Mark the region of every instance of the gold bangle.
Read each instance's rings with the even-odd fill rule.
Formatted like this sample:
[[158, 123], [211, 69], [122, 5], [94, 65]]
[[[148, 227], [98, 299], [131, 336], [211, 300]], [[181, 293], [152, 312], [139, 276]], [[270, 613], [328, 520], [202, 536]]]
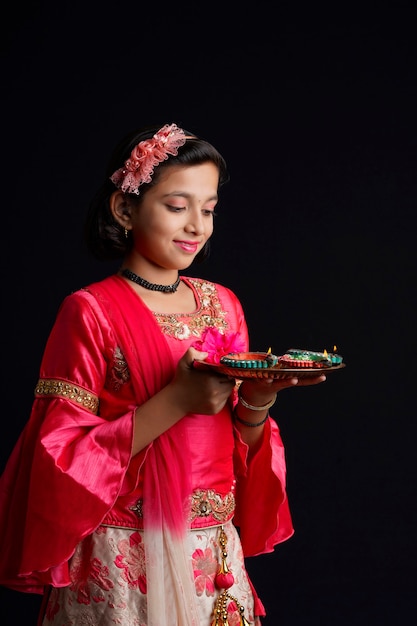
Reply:
[[238, 401], [246, 408], [253, 411], [261, 411], [266, 410], [273, 406], [276, 400], [277, 396], [277, 394], [275, 394], [274, 398], [266, 404], [262, 406], [255, 406], [248, 403], [244, 400], [240, 393], [240, 389], [239, 387], [238, 396]]
[[267, 420], [269, 415], [267, 414], [264, 419], [259, 422], [255, 423], [248, 421], [244, 420], [237, 415], [235, 411], [233, 415], [233, 416], [235, 420], [244, 425], [250, 427], [258, 427], [264, 425]]

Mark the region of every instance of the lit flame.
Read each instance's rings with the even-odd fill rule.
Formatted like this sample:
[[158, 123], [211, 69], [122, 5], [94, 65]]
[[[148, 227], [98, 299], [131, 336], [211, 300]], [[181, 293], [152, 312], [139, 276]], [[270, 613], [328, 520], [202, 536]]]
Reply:
[[326, 358], [328, 355], [328, 353], [326, 349], [324, 349], [323, 353]]
[[333, 350], [336, 354], [337, 348], [337, 347], [335, 344], [333, 347]]
[[270, 346], [267, 352], [268, 355], [271, 354], [271, 348]]

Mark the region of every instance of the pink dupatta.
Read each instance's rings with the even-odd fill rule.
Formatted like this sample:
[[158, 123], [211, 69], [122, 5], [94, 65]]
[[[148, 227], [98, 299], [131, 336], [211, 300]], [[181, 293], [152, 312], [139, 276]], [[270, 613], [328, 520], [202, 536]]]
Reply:
[[[188, 463], [188, 440], [182, 419], [155, 440], [148, 448], [144, 465], [144, 539], [147, 563], [148, 626], [170, 626], [177, 623], [187, 626], [198, 625], [195, 601], [195, 592], [191, 563], [186, 550], [186, 504], [191, 491]], [[172, 379], [175, 369], [172, 357], [166, 341], [151, 312], [124, 279], [115, 275], [88, 286], [87, 291], [94, 295], [113, 328], [115, 336], [128, 365], [138, 405], [142, 404], [160, 390]]]

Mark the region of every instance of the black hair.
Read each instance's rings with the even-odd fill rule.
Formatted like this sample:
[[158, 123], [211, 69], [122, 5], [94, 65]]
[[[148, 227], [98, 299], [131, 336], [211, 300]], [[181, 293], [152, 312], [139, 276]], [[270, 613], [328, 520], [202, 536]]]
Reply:
[[[132, 240], [131, 236], [126, 237], [124, 229], [115, 220], [110, 209], [109, 199], [117, 186], [109, 179], [118, 169], [122, 167], [136, 145], [140, 142], [151, 138], [162, 126], [156, 127], [147, 127], [131, 132], [123, 138], [115, 148], [108, 163], [105, 174], [105, 179], [90, 203], [84, 227], [84, 238], [88, 249], [95, 258], [101, 260], [112, 260], [121, 259], [128, 253], [132, 246]], [[183, 129], [187, 137], [191, 137], [179, 148], [176, 156], [169, 155], [168, 159], [159, 164], [155, 169], [150, 183], [143, 183], [140, 187], [140, 195], [128, 194], [131, 200], [139, 206], [148, 189], [157, 184], [162, 172], [172, 165], [181, 165], [188, 166], [211, 162], [219, 169], [219, 188], [229, 180], [229, 176], [224, 158], [212, 144], [205, 140], [197, 137], [192, 133]], [[194, 260], [200, 262], [209, 255], [209, 240], [205, 245]]]

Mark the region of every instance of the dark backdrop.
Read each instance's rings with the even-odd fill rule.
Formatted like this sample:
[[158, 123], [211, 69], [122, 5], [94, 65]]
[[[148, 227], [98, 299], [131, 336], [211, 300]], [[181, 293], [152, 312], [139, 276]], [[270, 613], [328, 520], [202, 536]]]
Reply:
[[[417, 191], [416, 48], [412, 17], [398, 8], [381, 15], [372, 9], [336, 15], [317, 6], [308, 15], [298, 6], [292, 12], [262, 1], [244, 12], [224, 3], [180, 3], [170, 8], [119, 3], [36, 2], [12, 5], [2, 33], [2, 249], [3, 325], [1, 461], [3, 465], [29, 413], [41, 355], [57, 309], [64, 295], [115, 269], [90, 260], [81, 243], [81, 227], [88, 201], [100, 181], [110, 149], [125, 132], [144, 123], [176, 123], [209, 139], [226, 155], [232, 179], [222, 194], [210, 260], [190, 272], [227, 284], [238, 294], [246, 310], [253, 349], [281, 352], [291, 346], [323, 350], [336, 344], [347, 366], [316, 388], [284, 391], [273, 410], [286, 444], [289, 494], [296, 534], [271, 554], [248, 560], [248, 568], [268, 612], [264, 626], [379, 626], [414, 623], [416, 608], [416, 425], [414, 380], [416, 287], [415, 218]], [[1, 589], [2, 626], [34, 624], [39, 598]]]

